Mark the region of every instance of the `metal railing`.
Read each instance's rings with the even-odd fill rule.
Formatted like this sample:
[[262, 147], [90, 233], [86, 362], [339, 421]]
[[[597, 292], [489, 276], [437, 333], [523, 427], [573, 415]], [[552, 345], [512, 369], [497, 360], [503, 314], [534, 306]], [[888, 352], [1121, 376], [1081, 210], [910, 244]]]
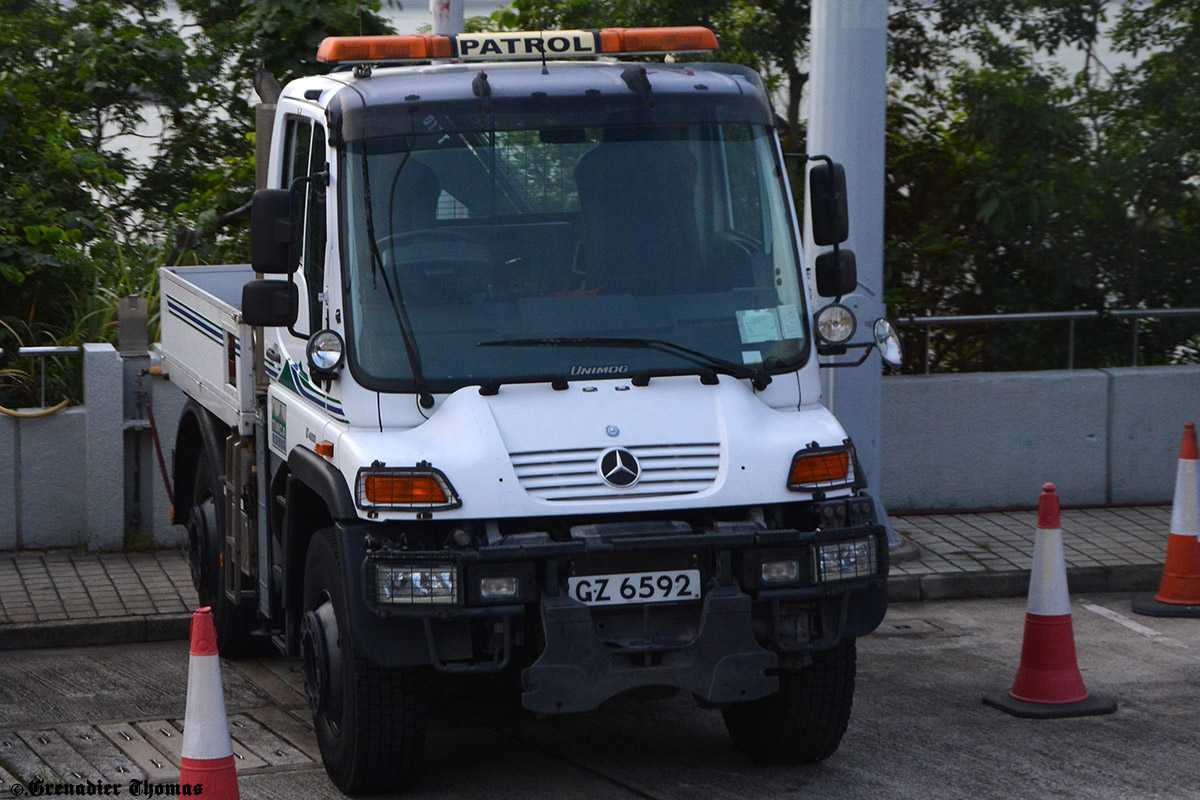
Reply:
[[[77, 355], [82, 352], [82, 346], [37, 346], [19, 347], [16, 352], [18, 358], [35, 358], [40, 360], [40, 408], [46, 408], [46, 373], [45, 360], [48, 358]], [[0, 357], [4, 356], [4, 350], [0, 347]]]
[[1103, 318], [1130, 320], [1132, 324], [1131, 337], [1131, 366], [1140, 366], [1139, 347], [1141, 320], [1147, 318], [1200, 317], [1200, 308], [1188, 308], [1178, 309], [1164, 308], [1160, 309], [1123, 309], [1107, 311], [1084, 310], [1078, 311], [1041, 312], [1000, 314], [909, 317], [896, 320], [897, 325], [903, 327], [925, 327], [925, 332], [922, 362], [924, 374], [931, 374], [930, 356], [932, 328], [955, 325], [1006, 322], [1066, 321], [1068, 325], [1068, 346], [1067, 369], [1074, 369], [1076, 323], [1081, 320], [1095, 320]]

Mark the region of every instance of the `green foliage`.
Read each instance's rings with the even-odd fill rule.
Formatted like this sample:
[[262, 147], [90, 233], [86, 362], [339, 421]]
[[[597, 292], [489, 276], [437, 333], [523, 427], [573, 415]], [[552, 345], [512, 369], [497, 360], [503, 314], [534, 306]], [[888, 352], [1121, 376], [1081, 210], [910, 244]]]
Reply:
[[[0, 405], [22, 405], [35, 400], [32, 364], [14, 364], [10, 355], [21, 345], [110, 340], [115, 336], [116, 299], [131, 293], [153, 296], [158, 265], [245, 260], [248, 249], [245, 220], [230, 214], [248, 201], [254, 184], [253, 115], [250, 104], [253, 71], [264, 63], [282, 80], [325, 69], [314, 62], [317, 46], [324, 35], [388, 32], [377, 3], [360, 0], [180, 0], [184, 21], [168, 16], [163, 0], [5, 0], [0, 6], [0, 136], [0, 328], [0, 347], [9, 353], [0, 376]], [[50, 386], [78, 399], [78, 381], [68, 361], [51, 369]], [[142, 135], [157, 138], [152, 154], [135, 160], [127, 151], [127, 142]]]
[[[897, 316], [1200, 305], [1200, 0], [893, 0], [888, 18], [892, 86], [888, 117], [885, 277], [888, 307]], [[3, 0], [0, 8], [0, 213], [0, 347], [111, 338], [117, 296], [152, 292], [156, 265], [246, 259], [246, 218], [233, 213], [249, 200], [255, 174], [251, 76], [264, 63], [282, 82], [325, 69], [313, 61], [317, 45], [325, 35], [386, 32], [379, 3], [362, 0], [178, 0], [185, 24], [167, 16], [163, 0]], [[800, 103], [808, 84], [809, 0], [516, 0], [510, 7], [468, 22], [469, 30], [702, 24], [715, 30], [723, 49], [711, 58], [746, 64], [763, 74], [793, 132], [788, 148], [803, 149]], [[940, 329], [930, 340], [935, 368], [960, 370], [1053, 367], [1065, 365], [1065, 325]], [[1145, 322], [1142, 359], [1155, 363], [1196, 357], [1196, 321]], [[1128, 363], [1128, 324], [1108, 322], [1080, 326], [1079, 365]], [[28, 402], [31, 367], [6, 361], [0, 374], [0, 403]], [[157, 136], [153, 154], [135, 159], [121, 145], [138, 135]], [[1106, 34], [1126, 61], [1102, 65], [1096, 55]], [[921, 368], [920, 342], [911, 338], [909, 370]], [[1080, 65], [1070, 71], [1054, 66], [1050, 57], [1069, 55]], [[59, 387], [71, 391], [69, 369], [62, 369]]]
[[807, 54], [811, 8], [810, 0], [660, 0], [652, 3], [642, 0], [513, 0], [511, 7], [497, 11], [491, 17], [491, 26], [504, 30], [701, 25], [712, 28], [722, 48], [716, 55], [690, 56], [702, 60], [721, 60], [747, 65], [760, 72], [771, 89], [786, 96], [785, 118], [794, 132], [801, 129], [799, 114], [800, 100], [809, 75], [801, 66]]
[[[886, 278], [894, 310], [902, 316], [1067, 310], [1200, 306], [1197, 196], [1200, 135], [1194, 121], [1200, 108], [1200, 4], [1193, 2], [942, 2], [905, 4], [893, 19], [893, 62], [904, 83], [896, 83], [889, 125]], [[959, 370], [1065, 367], [1067, 323], [937, 330], [928, 356], [935, 368]], [[1080, 325], [1077, 366], [1129, 364], [1130, 323], [1104, 320]], [[1141, 363], [1167, 363], [1200, 325], [1195, 320], [1142, 322]], [[1128, 59], [1137, 50], [1149, 57], [1109, 69], [1096, 58], [1099, 40], [1109, 17], [1115, 18], [1112, 37]], [[1073, 50], [1082, 64], [1074, 74], [1047, 66], [1049, 54]], [[923, 353], [911, 346], [909, 370], [919, 368]]]

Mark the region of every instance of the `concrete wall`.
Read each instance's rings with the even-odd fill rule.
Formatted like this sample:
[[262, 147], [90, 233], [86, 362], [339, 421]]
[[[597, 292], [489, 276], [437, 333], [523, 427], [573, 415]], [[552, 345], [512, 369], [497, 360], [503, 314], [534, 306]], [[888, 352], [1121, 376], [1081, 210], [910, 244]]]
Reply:
[[[120, 550], [129, 545], [179, 546], [186, 539], [181, 529], [170, 525], [170, 504], [166, 494], [143, 409], [131, 408], [125, 401], [130, 359], [123, 359], [110, 344], [88, 344], [82, 349], [85, 403], [46, 417], [18, 418], [0, 415], [0, 550], [32, 550], [82, 546], [92, 551]], [[168, 468], [177, 420], [185, 398], [177, 387], [160, 379], [142, 375], [139, 384], [153, 399]], [[135, 375], [151, 363], [152, 357], [141, 355]]]
[[1183, 423], [1200, 420], [1200, 367], [1177, 367], [890, 377], [884, 379], [882, 494], [888, 510], [1005, 508], [1033, 506], [1044, 481], [1056, 482], [1065, 505], [1159, 503], [1171, 502]]
[[[1032, 507], [1044, 482], [1055, 482], [1066, 505], [1158, 503], [1171, 502], [1183, 422], [1200, 420], [1200, 367], [1178, 367], [891, 377], [883, 379], [882, 496], [889, 511]], [[0, 416], [0, 550], [87, 546], [90, 550], [116, 550], [130, 544], [180, 547], [186, 539], [182, 528], [170, 524], [170, 508], [146, 419], [145, 399], [152, 401], [166, 465], [171, 465], [176, 423], [186, 398], [176, 385], [143, 373], [155, 356], [122, 357], [109, 345], [86, 345], [84, 354], [85, 404], [39, 420]]]

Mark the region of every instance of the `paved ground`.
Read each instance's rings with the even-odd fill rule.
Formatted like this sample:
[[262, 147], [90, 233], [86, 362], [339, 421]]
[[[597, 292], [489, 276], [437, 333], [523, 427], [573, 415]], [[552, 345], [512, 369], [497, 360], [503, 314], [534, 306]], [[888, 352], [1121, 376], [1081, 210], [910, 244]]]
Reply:
[[[189, 616], [195, 602], [185, 552], [173, 551], [133, 554], [86, 554], [74, 550], [39, 553], [0, 553], [0, 650], [33, 647], [151, 641], [187, 637]], [[900, 562], [893, 564], [888, 591], [893, 601], [987, 597], [1022, 597], [1026, 592], [1036, 527], [1036, 511], [895, 516], [892, 524], [906, 541]], [[1161, 574], [1169, 530], [1170, 506], [1065, 510], [1063, 514], [1064, 546], [1072, 592], [1148, 591], [1156, 588]]]
[[[1200, 620], [1130, 618], [1129, 595], [1083, 593], [1072, 598], [1078, 658], [1089, 691], [1116, 699], [1119, 709], [1111, 716], [1042, 721], [1013, 718], [982, 704], [982, 694], [1010, 686], [1018, 666], [1025, 608], [1022, 598], [895, 603], [880, 630], [858, 642], [858, 681], [852, 720], [839, 752], [817, 767], [757, 767], [731, 747], [717, 711], [700, 709], [688, 696], [645, 704], [613, 703], [589, 714], [537, 719], [485, 685], [443, 683], [433, 702], [424, 772], [413, 788], [395, 797], [587, 800], [666, 800], [818, 797], [921, 800], [1081, 798], [1097, 800], [1200, 800], [1195, 754], [1200, 751]], [[14, 775], [23, 780], [112, 781], [125, 788], [131, 780], [176, 781], [188, 666], [187, 643], [169, 642], [16, 651], [0, 654], [0, 794], [10, 794]], [[225, 697], [237, 754], [241, 797], [250, 800], [341, 798], [324, 775], [300, 690], [297, 664], [275, 658], [223, 663]]]

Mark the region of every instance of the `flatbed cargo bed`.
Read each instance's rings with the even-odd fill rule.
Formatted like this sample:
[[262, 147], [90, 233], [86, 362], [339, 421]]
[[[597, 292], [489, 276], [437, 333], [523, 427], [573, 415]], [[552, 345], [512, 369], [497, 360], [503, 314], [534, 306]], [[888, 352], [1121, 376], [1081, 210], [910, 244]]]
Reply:
[[161, 294], [162, 344], [165, 372], [183, 391], [232, 427], [238, 425], [244, 414], [253, 415], [253, 380], [250, 359], [242, 364], [242, 342], [250, 342], [249, 329], [241, 320], [241, 295], [244, 284], [255, 276], [250, 264], [208, 266], [166, 267], [160, 270]]

